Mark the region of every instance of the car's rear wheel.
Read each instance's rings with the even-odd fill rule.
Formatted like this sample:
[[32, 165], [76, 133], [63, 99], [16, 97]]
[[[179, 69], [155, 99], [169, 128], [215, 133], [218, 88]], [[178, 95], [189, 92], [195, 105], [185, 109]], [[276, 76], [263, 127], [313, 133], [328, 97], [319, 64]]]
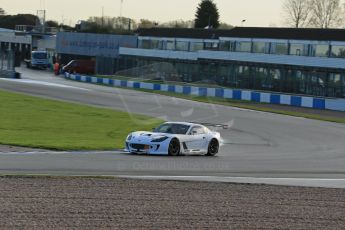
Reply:
[[219, 151], [219, 143], [217, 139], [212, 139], [209, 144], [208, 149], [207, 156], [215, 156]]
[[180, 143], [178, 139], [174, 138], [170, 141], [170, 142], [168, 150], [168, 154], [171, 156], [178, 156], [180, 153]]

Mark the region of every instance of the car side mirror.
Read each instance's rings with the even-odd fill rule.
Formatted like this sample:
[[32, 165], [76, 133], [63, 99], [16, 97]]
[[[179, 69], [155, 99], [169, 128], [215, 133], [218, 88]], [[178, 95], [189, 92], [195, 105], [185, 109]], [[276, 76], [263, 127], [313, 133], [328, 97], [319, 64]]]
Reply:
[[197, 133], [197, 131], [193, 131], [192, 130], [191, 135], [196, 135]]

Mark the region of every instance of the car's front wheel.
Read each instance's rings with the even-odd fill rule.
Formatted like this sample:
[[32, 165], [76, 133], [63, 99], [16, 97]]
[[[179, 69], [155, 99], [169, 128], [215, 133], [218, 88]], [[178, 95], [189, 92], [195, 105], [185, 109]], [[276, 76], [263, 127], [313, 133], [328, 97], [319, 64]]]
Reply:
[[207, 156], [215, 156], [219, 151], [219, 143], [217, 139], [212, 139], [209, 144], [208, 149]]
[[180, 153], [180, 143], [178, 139], [174, 138], [170, 141], [170, 142], [168, 150], [168, 154], [171, 156], [178, 156]]

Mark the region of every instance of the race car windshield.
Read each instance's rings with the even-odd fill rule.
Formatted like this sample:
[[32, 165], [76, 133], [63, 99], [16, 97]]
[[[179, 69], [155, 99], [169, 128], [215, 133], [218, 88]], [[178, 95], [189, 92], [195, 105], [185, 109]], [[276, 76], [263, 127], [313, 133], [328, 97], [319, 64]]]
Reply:
[[155, 129], [154, 132], [157, 133], [164, 133], [175, 134], [179, 134], [183, 135], [186, 134], [190, 127], [191, 126], [180, 124], [162, 124], [162, 125]]

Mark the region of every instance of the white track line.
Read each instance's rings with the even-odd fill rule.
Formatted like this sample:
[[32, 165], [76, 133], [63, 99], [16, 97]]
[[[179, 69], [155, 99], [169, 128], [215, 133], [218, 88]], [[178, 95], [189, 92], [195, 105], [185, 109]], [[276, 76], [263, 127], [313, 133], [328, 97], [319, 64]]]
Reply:
[[[22, 151], [24, 152], [19, 151], [15, 151], [13, 152], [10, 151], [6, 152], [0, 152], [0, 157], [3, 156], [16, 156], [41, 155], [84, 155], [95, 154], [95, 151], [42, 151], [28, 152]], [[113, 150], [115, 151], [97, 151], [97, 154], [102, 154], [113, 153], [117, 151], [118, 150]]]

